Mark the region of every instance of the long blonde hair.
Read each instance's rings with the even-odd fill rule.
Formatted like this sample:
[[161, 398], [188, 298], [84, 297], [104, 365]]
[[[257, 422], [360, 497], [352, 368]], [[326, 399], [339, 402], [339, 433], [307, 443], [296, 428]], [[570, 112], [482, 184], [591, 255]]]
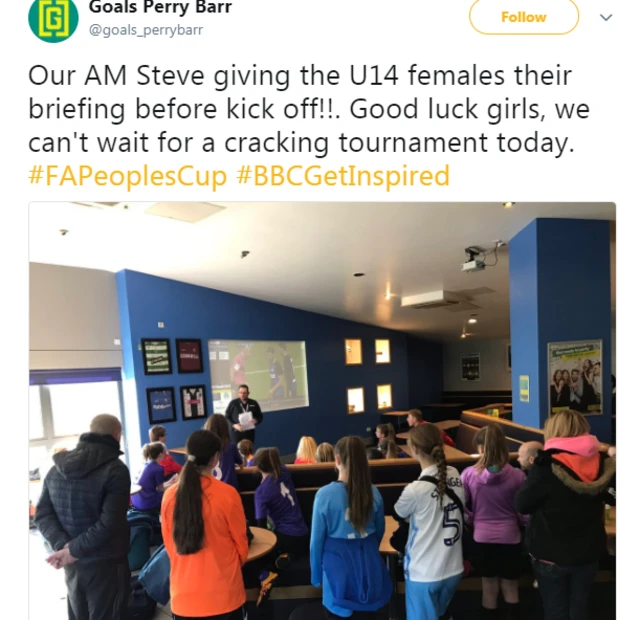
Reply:
[[316, 463], [316, 456], [317, 446], [316, 442], [312, 437], [308, 436], [303, 436], [300, 440], [296, 455], [297, 458], [309, 461], [312, 463]]
[[584, 416], [580, 413], [574, 410], [563, 410], [549, 417], [544, 424], [544, 437], [545, 441], [555, 438], [561, 438], [576, 437], [590, 433], [590, 425]]

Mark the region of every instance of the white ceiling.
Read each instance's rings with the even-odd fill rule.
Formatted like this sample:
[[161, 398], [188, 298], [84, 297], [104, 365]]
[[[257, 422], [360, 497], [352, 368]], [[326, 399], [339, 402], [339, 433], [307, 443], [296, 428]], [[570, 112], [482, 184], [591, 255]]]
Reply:
[[[508, 248], [500, 249], [498, 265], [476, 273], [461, 273], [460, 266], [465, 259], [464, 248], [473, 245], [489, 248], [499, 238], [507, 242], [537, 216], [615, 220], [614, 203], [518, 203], [510, 210], [497, 203], [217, 203], [226, 209], [194, 225], [142, 213], [152, 203], [131, 203], [131, 209], [97, 209], [69, 203], [32, 203], [30, 207], [30, 261], [117, 271], [126, 268], [294, 307], [445, 340], [459, 337], [468, 312], [458, 313], [445, 309], [421, 310], [400, 307], [400, 296], [439, 290], [460, 291], [487, 287], [496, 292], [475, 297], [479, 322], [471, 330], [477, 338], [493, 338], [509, 336]], [[393, 296], [389, 301], [384, 298], [388, 285]], [[366, 277], [354, 278], [354, 272], [364, 272]], [[248, 257], [240, 259], [243, 250], [251, 251]], [[69, 231], [62, 237], [61, 228]]]

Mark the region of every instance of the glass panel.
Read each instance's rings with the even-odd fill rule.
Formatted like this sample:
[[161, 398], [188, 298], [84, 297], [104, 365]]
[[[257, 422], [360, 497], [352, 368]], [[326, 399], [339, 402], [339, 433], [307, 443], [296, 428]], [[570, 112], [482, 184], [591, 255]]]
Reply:
[[53, 385], [49, 387], [50, 392], [54, 432], [54, 436], [59, 437], [78, 435], [88, 431], [91, 419], [99, 414], [106, 413], [114, 415], [120, 419], [120, 406], [117, 382], [100, 382], [98, 383], [88, 383]]
[[378, 409], [384, 409], [392, 407], [392, 399], [391, 384], [385, 385], [378, 385], [377, 387]]
[[385, 339], [385, 340], [375, 340], [376, 356], [376, 363], [381, 364], [390, 363], [390, 341]]
[[347, 390], [348, 402], [348, 414], [364, 413], [364, 388], [352, 388]]
[[29, 386], [29, 439], [31, 440], [44, 439], [44, 434], [40, 394], [40, 388], [37, 386]]
[[345, 341], [346, 365], [357, 365], [362, 364], [362, 349], [361, 340], [357, 339], [350, 339]]

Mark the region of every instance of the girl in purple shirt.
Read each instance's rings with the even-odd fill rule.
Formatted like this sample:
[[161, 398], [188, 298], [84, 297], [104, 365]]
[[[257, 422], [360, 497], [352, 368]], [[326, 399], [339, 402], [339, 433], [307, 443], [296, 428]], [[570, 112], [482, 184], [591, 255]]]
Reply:
[[140, 492], [131, 496], [132, 505], [137, 509], [143, 511], [148, 511], [159, 512], [161, 506], [164, 490], [173, 484], [177, 481], [177, 475], [165, 483], [164, 480], [164, 467], [159, 463], [165, 457], [165, 448], [162, 443], [158, 442], [144, 445], [142, 454], [146, 462], [143, 468], [139, 473], [134, 483], [141, 487]]
[[521, 563], [521, 524], [523, 520], [515, 509], [515, 495], [526, 479], [523, 471], [508, 464], [508, 444], [500, 426], [491, 422], [477, 432], [475, 440], [480, 458], [477, 464], [466, 469], [461, 476], [468, 504], [466, 516], [467, 522], [473, 526], [475, 546], [475, 557], [472, 563], [482, 577], [483, 605], [483, 618], [495, 618], [498, 613], [498, 594], [502, 591], [507, 609], [507, 619], [517, 618], [519, 604], [518, 585]]
[[205, 422], [205, 429], [214, 432], [219, 438], [221, 442], [220, 460], [218, 466], [213, 470], [212, 475], [216, 478], [238, 489], [238, 482], [236, 470], [236, 465], [243, 467], [243, 460], [238, 450], [237, 445], [230, 441], [229, 423], [224, 415], [214, 414]]
[[262, 481], [255, 493], [255, 515], [259, 527], [267, 528], [268, 517], [272, 521], [277, 539], [276, 550], [282, 554], [288, 554], [301, 555], [308, 551], [309, 541], [309, 531], [303, 517], [290, 474], [285, 466], [281, 464], [278, 448], [266, 448], [259, 450], [255, 456], [255, 465], [262, 476]]

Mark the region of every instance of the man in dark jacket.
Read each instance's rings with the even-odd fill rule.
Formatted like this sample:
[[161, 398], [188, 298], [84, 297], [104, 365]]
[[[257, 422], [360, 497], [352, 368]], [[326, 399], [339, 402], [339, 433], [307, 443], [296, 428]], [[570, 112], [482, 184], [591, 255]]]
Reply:
[[129, 547], [129, 529], [126, 516], [128, 509], [131, 483], [128, 468], [119, 458], [122, 429], [119, 420], [113, 416], [103, 413], [92, 420], [89, 433], [82, 434], [75, 450], [57, 453], [53, 458], [55, 465], [45, 478], [42, 494], [36, 509], [35, 521], [38, 528], [55, 552], [46, 560], [57, 569], [64, 567], [68, 594], [68, 612], [70, 620], [123, 620], [129, 596], [130, 575], [127, 558]]
[[251, 414], [251, 422], [254, 427], [260, 424], [263, 419], [263, 414], [257, 401], [249, 398], [249, 387], [245, 384], [241, 384], [238, 389], [238, 398], [231, 400], [226, 410], [225, 414], [232, 428], [232, 440], [235, 444], [244, 439], [248, 439], [253, 442], [255, 441], [255, 429], [244, 430], [240, 422], [240, 416], [244, 414]]

